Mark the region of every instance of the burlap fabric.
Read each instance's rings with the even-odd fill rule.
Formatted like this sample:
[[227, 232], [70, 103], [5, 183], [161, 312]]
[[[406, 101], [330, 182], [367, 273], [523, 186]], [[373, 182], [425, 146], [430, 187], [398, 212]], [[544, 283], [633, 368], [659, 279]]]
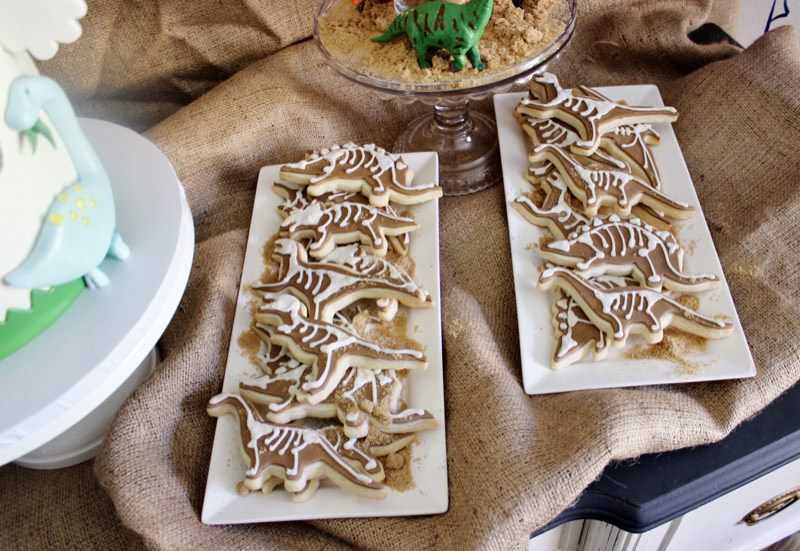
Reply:
[[220, 388], [258, 167], [296, 157], [303, 149], [341, 140], [374, 141], [387, 146], [417, 111], [383, 101], [333, 75], [308, 41], [313, 0], [286, 0], [219, 3], [214, 0], [91, 1], [85, 37], [44, 67], [81, 99], [80, 110], [145, 129], [173, 161], [187, 189], [197, 228], [196, 259], [186, 295], [160, 346], [165, 359], [154, 377], [138, 390], [121, 411], [97, 462], [57, 472], [32, 472], [9, 466], [0, 469], [0, 548], [13, 548], [306, 549], [368, 548], [373, 549], [522, 548], [529, 533], [566, 507], [609, 461], [718, 440], [800, 378], [800, 276], [795, 266], [800, 243], [800, 162], [796, 153], [800, 137], [800, 47], [797, 35], [787, 29], [774, 31], [743, 53], [730, 46], [696, 46], [685, 36], [707, 20], [711, 1], [592, 0], [580, 2], [581, 18], [574, 43], [554, 68], [566, 84], [656, 83], [682, 114], [676, 127], [758, 366], [758, 377], [747, 381], [595, 391], [530, 398], [522, 390], [510, 259], [502, 189], [442, 201], [441, 242], [450, 510], [441, 516], [207, 528], [199, 522], [214, 423], [204, 412], [206, 400]]

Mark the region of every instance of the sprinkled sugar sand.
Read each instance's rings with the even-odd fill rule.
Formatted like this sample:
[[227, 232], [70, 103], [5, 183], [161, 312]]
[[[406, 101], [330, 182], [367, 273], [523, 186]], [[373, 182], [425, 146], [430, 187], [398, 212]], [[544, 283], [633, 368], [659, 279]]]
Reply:
[[388, 28], [395, 16], [392, 2], [378, 3], [367, 0], [362, 12], [353, 7], [351, 0], [342, 0], [319, 23], [320, 38], [332, 56], [379, 78], [419, 83], [479, 79], [520, 62], [542, 51], [562, 33], [566, 26], [566, 15], [563, 0], [526, 0], [524, 9], [515, 7], [511, 0], [495, 0], [493, 16], [486, 29], [479, 46], [486, 67], [485, 71], [478, 71], [469, 65], [460, 73], [451, 72], [448, 54], [443, 52], [434, 55], [431, 69], [419, 69], [414, 52], [406, 38], [399, 38], [387, 44], [380, 44], [370, 41], [371, 37], [381, 34]]

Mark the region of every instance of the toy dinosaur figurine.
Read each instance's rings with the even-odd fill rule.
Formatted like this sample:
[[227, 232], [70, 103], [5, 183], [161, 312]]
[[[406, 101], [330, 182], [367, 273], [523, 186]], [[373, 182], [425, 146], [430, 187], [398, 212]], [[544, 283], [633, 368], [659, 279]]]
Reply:
[[408, 36], [412, 46], [416, 50], [419, 67], [424, 69], [432, 67], [427, 55], [430, 48], [446, 49], [452, 57], [452, 69], [457, 72], [465, 68], [467, 57], [475, 69], [482, 70], [486, 67], [481, 59], [478, 44], [493, 13], [493, 0], [471, 0], [464, 4], [455, 4], [442, 0], [432, 0], [410, 9], [397, 16], [384, 34], [372, 38], [373, 41], [383, 43], [388, 42], [404, 34]]

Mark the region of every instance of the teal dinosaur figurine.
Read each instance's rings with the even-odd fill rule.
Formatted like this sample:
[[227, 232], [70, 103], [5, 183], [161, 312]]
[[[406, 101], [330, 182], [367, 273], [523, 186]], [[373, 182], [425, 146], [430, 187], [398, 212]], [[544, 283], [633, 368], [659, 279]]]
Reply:
[[452, 58], [451, 68], [455, 71], [460, 71], [465, 67], [467, 58], [476, 69], [483, 70], [485, 66], [481, 59], [478, 45], [493, 12], [493, 0], [471, 0], [464, 4], [455, 4], [442, 0], [432, 0], [410, 9], [397, 16], [384, 34], [372, 38], [374, 42], [385, 43], [406, 34], [416, 52], [419, 66], [424, 69], [432, 67], [428, 57], [429, 48], [447, 49]]
[[24, 261], [3, 279], [8, 285], [25, 288], [43, 288], [63, 284], [82, 276], [89, 288], [108, 286], [109, 280], [99, 267], [106, 256], [120, 260], [126, 259], [131, 252], [117, 231], [114, 200], [109, 178], [97, 155], [83, 133], [65, 93], [55, 81], [41, 76], [22, 76], [13, 81], [9, 89], [5, 120], [9, 127], [20, 132], [34, 144], [35, 136], [42, 134], [48, 139], [49, 130], [39, 118], [40, 111], [44, 111], [60, 136], [76, 170], [78, 181], [64, 188], [53, 200], [42, 222], [41, 228], [31, 251]]

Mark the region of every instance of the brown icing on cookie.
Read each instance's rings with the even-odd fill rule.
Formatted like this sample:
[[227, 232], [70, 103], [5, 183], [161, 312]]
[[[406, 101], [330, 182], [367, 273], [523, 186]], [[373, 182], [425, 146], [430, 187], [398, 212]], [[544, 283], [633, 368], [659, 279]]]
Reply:
[[617, 127], [642, 123], [670, 123], [677, 120], [677, 111], [671, 107], [634, 107], [611, 101], [592, 89], [584, 86], [571, 90], [562, 89], [555, 75], [548, 73], [541, 73], [533, 76], [530, 85], [530, 97], [522, 99], [516, 110], [520, 115], [538, 119], [556, 119], [571, 127], [580, 136], [580, 140], [570, 145], [571, 149], [580, 155], [591, 155], [598, 149], [602, 136]]
[[615, 214], [606, 219], [594, 218], [591, 223], [580, 226], [566, 238], [545, 244], [540, 250], [541, 256], [546, 260], [563, 266], [574, 267], [579, 275], [586, 278], [604, 275], [632, 276], [643, 286], [659, 290], [663, 287], [677, 292], [697, 292], [709, 289], [718, 283], [718, 277], [705, 274], [693, 275], [682, 273], [683, 251], [674, 236], [666, 231], [660, 231], [636, 219], [622, 220]]
[[304, 160], [294, 163], [290, 163], [281, 167], [280, 178], [292, 184], [306, 185], [308, 196], [316, 197], [332, 191], [343, 191], [360, 192], [367, 197], [372, 205], [380, 207], [386, 206], [391, 201], [406, 205], [417, 204], [441, 197], [442, 189], [434, 183], [416, 185], [412, 184], [413, 172], [400, 156], [389, 153], [383, 149], [372, 144], [360, 146], [352, 143], [336, 145], [308, 154]]
[[557, 171], [551, 165], [542, 177], [543, 182], [548, 188], [542, 204], [537, 204], [534, 197], [523, 195], [514, 200], [512, 205], [526, 220], [535, 225], [548, 229], [556, 239], [562, 239], [581, 226], [588, 223], [589, 219], [573, 209], [569, 202], [570, 194]]
[[296, 361], [281, 348], [270, 363], [273, 369], [270, 373], [240, 383], [240, 393], [249, 400], [266, 406], [265, 419], [273, 423], [286, 424], [306, 418], [338, 418], [347, 437], [362, 438], [367, 435], [371, 425], [386, 433], [409, 433], [434, 428], [437, 423], [429, 412], [422, 410], [412, 410], [398, 411], [402, 389], [402, 383], [393, 370], [379, 371], [361, 368], [349, 368], [334, 392], [318, 405], [302, 402], [302, 384], [312, 373], [312, 366]]
[[553, 287], [559, 288], [576, 301], [587, 317], [611, 339], [611, 345], [622, 347], [631, 333], [640, 333], [650, 343], [661, 342], [665, 327], [672, 326], [685, 332], [708, 338], [718, 339], [729, 336], [733, 330], [733, 326], [729, 323], [706, 317], [682, 305], [673, 299], [655, 290], [636, 287], [624, 287], [612, 289], [605, 289], [565, 268], [559, 267], [549, 267], [542, 272], [539, 282], [541, 288], [546, 289]]
[[[275, 486], [275, 478], [282, 480], [286, 490], [293, 493], [314, 492], [320, 479], [328, 479], [341, 488], [355, 494], [378, 499], [385, 497], [387, 490], [380, 482], [384, 477], [382, 466], [378, 461], [361, 450], [353, 439], [347, 439], [338, 427], [318, 429], [278, 425], [266, 422], [257, 409], [240, 396], [231, 394], [222, 394], [212, 398], [207, 408], [208, 414], [215, 417], [231, 414], [238, 419], [241, 445], [249, 464], [242, 486], [248, 491], [260, 490], [267, 482], [270, 489]], [[302, 498], [311, 497], [303, 494]]]
[[631, 208], [639, 204], [644, 204], [675, 219], [687, 219], [695, 212], [690, 206], [672, 199], [625, 171], [612, 169], [594, 168], [584, 165], [580, 158], [557, 146], [549, 145], [541, 145], [530, 155], [533, 161], [549, 161], [555, 166], [564, 182], [575, 197], [581, 201], [586, 215], [595, 217], [602, 206], [609, 205], [617, 212], [626, 216], [630, 215]]
[[423, 352], [411, 349], [396, 349], [380, 346], [364, 339], [347, 330], [330, 323], [310, 320], [301, 315], [302, 303], [294, 295], [284, 294], [276, 297], [262, 307], [255, 315], [257, 327], [262, 327], [270, 333], [270, 339], [273, 344], [284, 347], [289, 354], [297, 360], [312, 366], [312, 375], [302, 386], [302, 400], [315, 405], [326, 399], [339, 384], [349, 367], [359, 367], [371, 369], [415, 369], [428, 367]]
[[600, 146], [603, 151], [622, 161], [633, 175], [642, 180], [655, 189], [661, 189], [661, 178], [650, 146], [660, 143], [660, 135], [647, 124], [637, 124], [635, 125], [625, 125], [611, 130], [602, 137]]
[[[592, 352], [594, 360], [602, 360], [607, 354], [610, 343], [606, 336], [586, 315], [574, 299], [558, 289], [552, 311], [556, 343], [550, 365], [555, 369], [561, 368], [580, 361]], [[637, 284], [633, 279], [613, 276], [602, 276], [593, 279], [592, 282], [605, 289], [610, 289]]]
[[392, 214], [374, 206], [346, 201], [342, 202], [323, 203], [318, 201], [313, 201], [301, 209], [291, 212], [281, 224], [281, 232], [295, 240], [310, 239], [309, 254], [316, 258], [322, 258], [328, 255], [337, 244], [361, 243], [369, 247], [372, 253], [379, 256], [386, 256], [389, 243], [387, 236], [400, 236], [419, 228], [413, 218]]
[[254, 289], [266, 292], [265, 298], [269, 299], [281, 293], [290, 292], [304, 303], [308, 319], [332, 322], [335, 314], [360, 299], [391, 299], [410, 307], [432, 307], [432, 300], [429, 294], [418, 286], [407, 274], [388, 261], [359, 251], [357, 247], [338, 247], [334, 253], [352, 255], [351, 259], [339, 259], [338, 264], [331, 261], [312, 262], [308, 260], [305, 248], [298, 242], [284, 237], [275, 243], [274, 254], [284, 267], [280, 281], [253, 285]]

